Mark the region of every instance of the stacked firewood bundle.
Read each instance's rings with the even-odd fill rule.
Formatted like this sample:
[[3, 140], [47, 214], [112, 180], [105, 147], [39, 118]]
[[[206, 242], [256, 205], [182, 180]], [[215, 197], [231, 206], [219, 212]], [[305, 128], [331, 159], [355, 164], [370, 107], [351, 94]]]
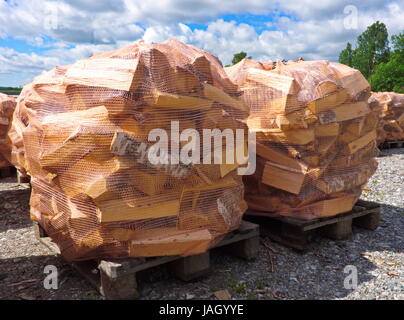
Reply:
[[369, 85], [360, 72], [341, 64], [324, 61], [300, 61], [286, 65], [278, 61], [276, 69], [268, 71], [258, 67], [240, 69], [244, 74], [236, 74], [237, 65], [226, 69], [231, 79], [239, 85], [246, 103], [250, 108], [250, 116], [247, 122], [250, 129], [256, 133], [257, 145], [257, 169], [254, 175], [245, 177], [246, 199], [250, 209], [249, 213], [259, 215], [279, 215], [307, 219], [330, 216], [350, 211], [360, 195], [363, 186], [374, 172], [378, 163], [373, 159], [376, 146], [376, 129], [378, 118], [367, 103], [370, 93]]
[[11, 154], [12, 152], [11, 147], [12, 145], [9, 136], [9, 132], [10, 132], [13, 115], [14, 110], [16, 105], [16, 101], [13, 97], [0, 93], [0, 168], [10, 166], [11, 158]]
[[[244, 187], [236, 169], [243, 163], [205, 164], [196, 160], [186, 164], [176, 155], [192, 149], [193, 159], [201, 159], [207, 148], [198, 153], [199, 143], [193, 135], [207, 129], [244, 128], [245, 124], [237, 120], [248, 117], [248, 109], [242, 101], [237, 86], [230, 81], [218, 59], [206, 52], [172, 39], [160, 44], [147, 44], [140, 42], [118, 50], [95, 55], [68, 66], [58, 67], [37, 77], [32, 84], [25, 87], [20, 97], [15, 119], [22, 132], [25, 148], [25, 167], [31, 177], [32, 192], [31, 201], [31, 218], [41, 224], [69, 261], [103, 257], [139, 257], [170, 255], [186, 255], [204, 252], [225, 233], [238, 228], [247, 205], [243, 199]], [[166, 133], [150, 139], [153, 129], [161, 129]], [[183, 139], [184, 129], [192, 130], [192, 134]], [[175, 140], [181, 133], [181, 141]]]
[[392, 92], [373, 92], [369, 100], [369, 104], [375, 109], [379, 109], [379, 115], [380, 119], [377, 130], [377, 141], [379, 145], [385, 141], [400, 141], [404, 140], [404, 94], [400, 94]]
[[271, 70], [275, 68], [276, 64], [275, 62], [259, 62], [251, 59], [245, 58], [238, 63], [232, 66], [228, 67], [225, 68], [225, 70], [230, 79], [235, 83], [240, 84], [244, 83], [246, 80], [247, 73], [248, 69], [255, 68], [265, 70]]

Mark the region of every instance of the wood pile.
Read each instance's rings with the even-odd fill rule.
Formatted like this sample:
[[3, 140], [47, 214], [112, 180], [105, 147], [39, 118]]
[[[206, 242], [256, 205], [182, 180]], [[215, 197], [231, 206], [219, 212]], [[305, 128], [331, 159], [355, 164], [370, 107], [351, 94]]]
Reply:
[[400, 94], [392, 92], [372, 92], [372, 94], [368, 101], [370, 106], [378, 110], [378, 114], [380, 119], [377, 129], [377, 143], [380, 144], [386, 141], [404, 141], [404, 94]]
[[[24, 88], [18, 103], [16, 126], [21, 130], [25, 147], [25, 167], [31, 177], [32, 192], [31, 201], [31, 219], [38, 221], [60, 248], [67, 260], [80, 260], [93, 258], [128, 257], [198, 254], [205, 251], [224, 234], [238, 228], [247, 205], [243, 199], [243, 182], [236, 169], [240, 164], [154, 164], [147, 155], [154, 143], [148, 140], [149, 131], [156, 128], [166, 129], [169, 140], [175, 133], [170, 131], [172, 121], [178, 121], [180, 132], [185, 129], [195, 129], [202, 134], [202, 129], [245, 128], [245, 124], [236, 120], [248, 117], [248, 109], [242, 101], [237, 87], [228, 78], [219, 60], [209, 53], [171, 39], [161, 44], [147, 44], [139, 42], [114, 51], [98, 54], [68, 66], [58, 67], [37, 77], [32, 83]], [[171, 144], [167, 150], [160, 150], [160, 155], [174, 153], [175, 146]]]
[[16, 101], [13, 97], [0, 93], [0, 167], [6, 167], [11, 166], [11, 155], [12, 151], [11, 149], [12, 144], [8, 135], [10, 131], [13, 115], [14, 110], [16, 105]]
[[[247, 200], [251, 214], [272, 216], [277, 215], [306, 219], [331, 216], [349, 211], [360, 196], [362, 188], [376, 169], [378, 163], [373, 159], [376, 148], [376, 129], [378, 118], [367, 102], [370, 95], [369, 84], [360, 72], [341, 64], [324, 61], [298, 61], [287, 65], [278, 62], [275, 70], [268, 70], [255, 66], [251, 68], [241, 68], [237, 65], [225, 69], [231, 80], [238, 84], [243, 93], [244, 100], [250, 108], [250, 116], [247, 121], [250, 130], [256, 132], [257, 142], [257, 169], [254, 175], [244, 177]], [[237, 74], [237, 68], [244, 74]]]

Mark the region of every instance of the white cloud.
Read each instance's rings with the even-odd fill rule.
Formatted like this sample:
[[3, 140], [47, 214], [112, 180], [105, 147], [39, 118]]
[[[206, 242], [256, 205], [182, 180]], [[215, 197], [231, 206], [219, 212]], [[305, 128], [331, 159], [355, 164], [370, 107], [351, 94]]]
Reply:
[[[393, 32], [403, 28], [403, 18], [399, 16], [404, 6], [404, 1], [369, 0], [365, 2], [357, 0], [343, 0], [339, 1], [331, 0], [291, 0], [287, 1], [265, 0], [236, 1], [232, 0], [224, 0], [220, 1], [212, 0], [163, 0], [155, 1], [133, 0], [100, 0], [96, 1], [88, 0], [12, 0], [7, 2], [0, 0], [0, 36], [10, 35], [28, 40], [40, 37], [49, 36], [59, 41], [75, 43], [114, 43], [120, 40], [135, 40], [142, 36], [145, 29], [149, 27], [160, 27], [160, 31], [164, 34], [164, 28], [176, 28], [179, 22], [184, 23], [206, 23], [213, 20], [223, 14], [288, 14], [297, 18], [299, 22], [312, 21], [325, 21], [345, 17], [344, 8], [348, 5], [353, 5], [357, 8], [359, 19], [372, 21], [378, 18], [391, 25]], [[272, 26], [278, 23], [284, 24], [291, 19], [281, 15], [276, 22], [268, 21]], [[392, 23], [387, 18], [395, 12]]]
[[31, 54], [21, 53], [9, 48], [0, 47], [0, 73], [8, 73], [17, 72], [23, 70], [27, 72], [33, 72], [33, 73], [52, 68], [59, 63], [59, 59], [56, 57], [51, 57], [41, 56], [34, 53]]
[[226, 64], [230, 62], [233, 54], [242, 50], [253, 56], [256, 60], [294, 59], [300, 57], [307, 59], [321, 59], [336, 60], [339, 53], [347, 41], [355, 42], [358, 35], [365, 30], [367, 26], [378, 20], [385, 22], [391, 35], [404, 30], [404, 6], [400, 6], [396, 3], [391, 3], [383, 10], [377, 10], [365, 12], [358, 12], [358, 29], [345, 29], [344, 24], [344, 14], [332, 18], [319, 20], [315, 19], [296, 21], [287, 17], [281, 17], [269, 25], [272, 27], [276, 26], [278, 30], [265, 30], [259, 33], [250, 25], [242, 23], [227, 22], [220, 19], [210, 23], [206, 30], [196, 30], [192, 31], [188, 28], [183, 29], [178, 26], [170, 27], [152, 26], [147, 29], [144, 37], [146, 41], [162, 41], [171, 36], [209, 51], [215, 54]]
[[[404, 0], [370, 0], [365, 2], [353, 0], [320, 0], [314, 1], [308, 0], [282, 1], [254, 0], [239, 2], [231, 0], [207, 0], [203, 1], [173, 0], [146, 1], [142, 0], [116, 0], [112, 1], [72, 0], [68, 1], [56, 0], [13, 0], [7, 2], [0, 0], [0, 73], [24, 72], [28, 80], [41, 70], [49, 69], [58, 64], [67, 64], [97, 52], [112, 50], [139, 39], [143, 39], [148, 42], [161, 42], [170, 37], [174, 37], [184, 42], [198, 46], [215, 54], [226, 64], [230, 63], [233, 54], [242, 50], [258, 60], [303, 58], [308, 59], [324, 59], [335, 60], [347, 41], [355, 42], [356, 37], [369, 25], [377, 20], [384, 22], [392, 35], [404, 30]], [[40, 55], [17, 52], [12, 49], [1, 47], [1, 39], [9, 36], [22, 39], [35, 46], [49, 49]], [[247, 14], [271, 15], [267, 21], [262, 21], [262, 28], [244, 23], [219, 19], [221, 14]], [[344, 29], [344, 9], [346, 5], [355, 5], [358, 10], [358, 29]], [[206, 25], [204, 29], [191, 29], [186, 23], [198, 23]]]
[[49, 36], [56, 40], [74, 43], [114, 43], [119, 40], [134, 40], [140, 37], [143, 33], [143, 29], [135, 24], [130, 12], [125, 11], [126, 7], [123, 1], [71, 1], [67, 2], [61, 1], [23, 0], [18, 1], [14, 0], [9, 2], [0, 1], [0, 35], [4, 36], [8, 35], [29, 41], [33, 38]]

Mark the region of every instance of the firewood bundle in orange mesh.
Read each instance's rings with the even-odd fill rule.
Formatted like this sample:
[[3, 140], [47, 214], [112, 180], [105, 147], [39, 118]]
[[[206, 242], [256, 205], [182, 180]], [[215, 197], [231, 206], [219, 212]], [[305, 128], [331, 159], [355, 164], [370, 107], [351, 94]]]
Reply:
[[[58, 67], [36, 78], [33, 83], [25, 87], [20, 97], [15, 118], [21, 128], [25, 149], [25, 167], [31, 177], [32, 192], [31, 201], [31, 218], [39, 222], [59, 246], [66, 259], [75, 260], [95, 258], [176, 255], [186, 255], [204, 252], [225, 233], [238, 228], [246, 206], [243, 196], [243, 183], [236, 169], [241, 163], [227, 164], [177, 163], [170, 158], [175, 153], [171, 138], [189, 128], [201, 134], [204, 129], [243, 128], [244, 124], [236, 120], [248, 117], [248, 110], [241, 100], [239, 90], [227, 77], [219, 60], [208, 53], [175, 40], [169, 40], [161, 44], [147, 44], [140, 42], [114, 51], [98, 54], [68, 66]], [[151, 161], [149, 152], [156, 142], [149, 141], [149, 133], [156, 128], [165, 130], [169, 143], [167, 149], [160, 149], [158, 156], [165, 154], [171, 159], [168, 163]], [[182, 141], [174, 148], [182, 148], [186, 142]], [[173, 123], [179, 128], [173, 131]]]
[[307, 219], [336, 215], [351, 210], [353, 205], [361, 194], [361, 189], [375, 171], [377, 164], [373, 158], [376, 146], [376, 129], [378, 118], [366, 102], [370, 95], [369, 84], [360, 72], [341, 64], [324, 61], [299, 61], [286, 65], [279, 62], [274, 70], [267, 70], [257, 67], [240, 69], [241, 75], [234, 71], [238, 66], [225, 68], [231, 79], [239, 85], [246, 103], [250, 108], [250, 116], [247, 122], [250, 130], [257, 132], [257, 170], [253, 176], [245, 176], [246, 199], [252, 213], [259, 215], [281, 215]]
[[12, 144], [8, 135], [10, 131], [13, 115], [14, 110], [16, 105], [16, 101], [13, 97], [0, 93], [0, 168], [10, 166], [12, 149]]
[[369, 99], [369, 103], [374, 109], [378, 108], [380, 111], [379, 115], [381, 119], [379, 122], [377, 130], [377, 141], [379, 145], [385, 141], [399, 141], [404, 140], [404, 94], [400, 94], [392, 92], [373, 92]]

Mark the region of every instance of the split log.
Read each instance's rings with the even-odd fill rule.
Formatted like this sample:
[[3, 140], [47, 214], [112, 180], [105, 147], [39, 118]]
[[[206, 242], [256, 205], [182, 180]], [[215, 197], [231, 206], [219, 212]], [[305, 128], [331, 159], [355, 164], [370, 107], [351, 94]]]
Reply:
[[[259, 64], [244, 61], [235, 66], [228, 68], [230, 78], [237, 82], [243, 92], [243, 99], [252, 111], [247, 123], [251, 131], [256, 131], [257, 143], [257, 169], [252, 178], [245, 178], [246, 198], [251, 209], [255, 210], [254, 214], [273, 215], [291, 216], [302, 219], [311, 219], [339, 214], [350, 210], [360, 194], [360, 189], [374, 173], [375, 163], [371, 161], [374, 156], [377, 123], [379, 119], [374, 106], [368, 104], [369, 85], [359, 71], [340, 64], [326, 61], [300, 61], [285, 65], [279, 61], [274, 70], [266, 70]], [[396, 123], [386, 121], [386, 125], [397, 132]]]
[[[179, 251], [183, 253], [183, 255], [198, 254], [205, 252], [209, 247], [214, 239], [211, 233], [206, 229], [202, 230], [197, 230], [185, 232], [177, 231], [171, 234], [160, 234], [157, 236], [140, 240], [131, 240], [129, 251], [129, 256], [142, 256], [142, 257], [174, 255]], [[172, 246], [174, 242], [176, 246]]]
[[[373, 118], [369, 118], [368, 121], [370, 126], [376, 127], [378, 137], [377, 140], [379, 145], [385, 141], [391, 141], [404, 140], [404, 94], [399, 94], [392, 92], [373, 92], [371, 97], [369, 99], [369, 103], [372, 107], [373, 113], [372, 111]], [[381, 120], [376, 123], [375, 119], [379, 118]]]
[[12, 126], [13, 113], [16, 106], [16, 102], [14, 98], [10, 96], [0, 93], [0, 168], [10, 166], [14, 162], [12, 158], [12, 141], [9, 135], [12, 131], [11, 124]]
[[[222, 152], [225, 162], [214, 164], [172, 162], [176, 157], [176, 147], [193, 146], [190, 141], [170, 142], [177, 134], [170, 126], [178, 122], [180, 134], [185, 129], [195, 129], [202, 138], [203, 129], [246, 129], [245, 119], [250, 111], [241, 98], [241, 91], [228, 78], [219, 60], [207, 52], [171, 39], [161, 44], [147, 44], [141, 41], [118, 50], [97, 54], [68, 66], [55, 68], [41, 75], [23, 89], [13, 121], [14, 131], [15, 158], [22, 157], [34, 184], [31, 202], [31, 216], [36, 219], [59, 246], [66, 259], [71, 260], [198, 254], [207, 250], [217, 238], [239, 227], [246, 205], [243, 199], [243, 184], [235, 169], [246, 163], [235, 157], [240, 145], [229, 148], [229, 157]], [[149, 133], [154, 129], [164, 129], [169, 142], [151, 158], [151, 149], [157, 141], [149, 141]], [[0, 127], [9, 123], [0, 113]], [[201, 160], [207, 150], [204, 146], [200, 151]], [[24, 148], [24, 154], [17, 153], [18, 148]], [[216, 146], [212, 145], [209, 151], [213, 152]]]

